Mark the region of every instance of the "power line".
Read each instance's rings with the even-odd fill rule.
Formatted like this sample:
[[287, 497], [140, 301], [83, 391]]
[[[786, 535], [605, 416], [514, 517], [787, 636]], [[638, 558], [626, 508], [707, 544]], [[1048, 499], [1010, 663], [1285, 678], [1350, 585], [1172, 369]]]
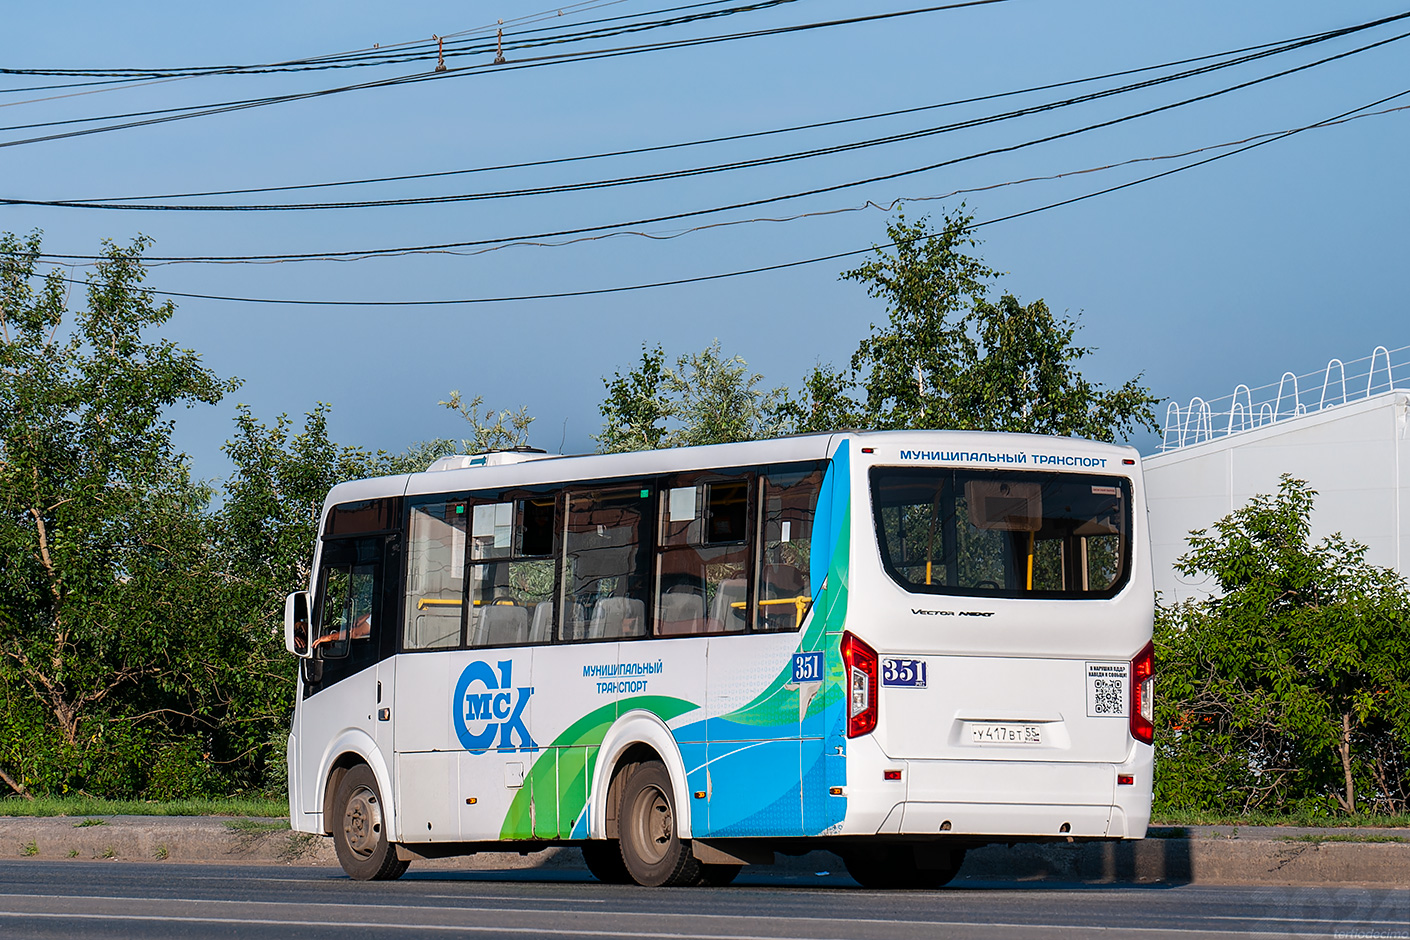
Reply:
[[[245, 74], [242, 69], [261, 68], [371, 53], [380, 49], [392, 49], [431, 45], [427, 40], [416, 40], [390, 44], [375, 44], [371, 47], [257, 66], [207, 67], [207, 71], [191, 70], [170, 70], [182, 73], [168, 76], [158, 80], [172, 80], [233, 74]], [[131, 70], [138, 74], [93, 81], [16, 88], [0, 89], [0, 94], [5, 94], [95, 86], [120, 85], [135, 87], [148, 83], [153, 72], [161, 73], [161, 69], [151, 70]], [[580, 13], [576, 8], [593, 9], [625, 2], [627, 0], [585, 0], [552, 10], [511, 19], [510, 23], [537, 22], [547, 18], [561, 18], [568, 9]], [[699, 6], [716, 5], [727, 0], [708, 0], [708, 2], [633, 15], [647, 16]], [[503, 24], [496, 23], [460, 31], [451, 35], [460, 36], [496, 30]], [[51, 74], [53, 70], [0, 69], [0, 74]], [[581, 21], [578, 26], [609, 20]], [[11, 102], [2, 106], [20, 105], [33, 102]], [[89, 74], [96, 74], [98, 70], [89, 70]], [[99, 90], [122, 90], [115, 88]]]
[[[227, 102], [190, 109], [167, 109], [181, 112], [99, 127], [81, 129], [0, 143], [0, 148], [5, 148], [79, 137], [226, 113], [302, 100], [308, 100], [348, 92], [475, 75], [490, 71], [501, 72], [686, 48], [810, 31], [1006, 2], [1011, 0], [963, 0], [949, 4], [721, 35], [541, 56], [514, 60], [504, 64], [492, 63], [409, 75], [312, 91]], [[109, 115], [102, 120], [116, 120], [120, 117]]]
[[[1409, 31], [1393, 37], [1211, 92], [1108, 120], [1010, 145], [964, 155], [930, 165], [812, 189], [704, 209], [693, 210], [635, 220], [541, 233], [427, 245], [340, 251], [228, 256], [156, 256], [152, 261], [224, 262], [361, 258], [475, 247], [512, 242], [564, 237], [668, 222], [755, 207], [897, 179], [986, 157], [1015, 151], [1119, 124], [1213, 98], [1356, 54], [1410, 36]], [[93, 256], [45, 255], [57, 259], [88, 259]]]
[[[515, 247], [564, 247], [585, 242], [621, 237], [637, 237], [657, 241], [665, 241], [708, 230], [760, 223], [782, 223], [869, 210], [891, 212], [903, 204], [942, 200], [1035, 182], [1046, 182], [1111, 170], [1141, 163], [1172, 160], [1241, 145], [1262, 139], [1284, 135], [1288, 130], [1261, 133], [1237, 140], [1207, 145], [1170, 154], [1150, 155], [1102, 165], [957, 189], [943, 194], [898, 197], [883, 205], [868, 199], [863, 204], [803, 212], [781, 217], [758, 217], [710, 223], [671, 232], [655, 232], [624, 230], [555, 242], [535, 241], [512, 241], [482, 247], [472, 251], [444, 250], [420, 252], [410, 250], [402, 254], [441, 254], [469, 257]], [[1356, 115], [1303, 128], [1328, 127], [1368, 117], [1385, 115], [1410, 110], [1410, 104]], [[360, 259], [298, 258], [262, 261], [242, 260], [223, 262], [269, 264], [327, 260], [355, 261]], [[187, 262], [192, 259], [160, 261], [150, 257], [148, 268]], [[72, 260], [74, 256], [40, 255], [46, 259], [64, 258]], [[93, 260], [100, 256], [86, 256]]]
[[[307, 71], [330, 68], [362, 67], [405, 63], [438, 50], [437, 41], [420, 39], [348, 51], [259, 64], [137, 68], [38, 69], [0, 68], [0, 75], [10, 75], [99, 78], [126, 81], [174, 77], [179, 78], [263, 74], [282, 71]], [[548, 43], [594, 38], [721, 17], [741, 12], [751, 12], [797, 1], [793, 0], [764, 0], [731, 8], [650, 21], [642, 18], [719, 5], [729, 0], [708, 0], [703, 2], [625, 15], [576, 22], [574, 28], [631, 20], [642, 20], [628, 26], [550, 36]], [[443, 35], [440, 39], [504, 31], [501, 22]], [[472, 46], [463, 42], [441, 47], [447, 55], [493, 50], [496, 46]], [[510, 23], [534, 22], [561, 17], [565, 8], [511, 19]], [[511, 42], [520, 37], [553, 32], [548, 28], [508, 31]], [[575, 6], [593, 8], [612, 5], [625, 0], [602, 0], [592, 3], [580, 3]], [[523, 47], [548, 44], [539, 41]]]
[[[464, 305], [572, 298], [622, 293], [728, 279], [793, 268], [851, 257], [898, 246], [899, 241], [817, 257], [720, 273], [631, 285], [557, 292], [493, 297], [406, 301], [339, 301], [252, 297], [204, 294], [143, 288], [160, 296], [231, 302], [277, 305], [367, 307], [418, 307]], [[1052, 203], [973, 224], [971, 230], [1066, 206], [1170, 176], [1275, 142], [1305, 131], [1331, 123], [1410, 94], [1410, 88], [1309, 125], [1288, 131], [1234, 150], [1134, 180]], [[936, 237], [937, 233], [910, 240], [921, 241]], [[69, 283], [87, 283], [64, 278]]]
[[[1276, 48], [1158, 78], [1017, 110], [899, 134], [779, 155], [744, 160], [612, 179], [583, 180], [579, 182], [482, 193], [449, 194], [445, 196], [409, 196], [398, 199], [367, 200], [333, 203], [246, 204], [242, 206], [221, 206], [217, 204], [198, 204], [162, 203], [152, 204], [68, 202], [56, 200], [0, 199], [0, 203], [15, 206], [39, 206], [75, 209], [131, 211], [303, 211], [341, 209], [376, 209], [394, 206], [420, 206], [567, 193], [675, 179], [683, 179], [812, 158], [912, 140], [1049, 111], [1169, 82], [1222, 69], [1326, 40], [1322, 38], [1288, 47]], [[1253, 85], [1352, 55], [1410, 36], [1410, 31], [1404, 34], [1299, 66], [1217, 92], [1181, 101], [1177, 104], [1144, 111], [1139, 117]], [[1102, 127], [1132, 119], [1126, 117], [1093, 126]], [[925, 169], [933, 169], [957, 161], [947, 161]]]
[[[430, 53], [439, 49], [435, 43], [419, 41], [399, 44], [403, 46], [429, 47], [378, 62], [360, 62], [326, 65], [307, 64], [339, 57], [331, 56], [320, 59], [293, 60], [269, 66], [216, 66], [204, 71], [195, 71], [142, 73], [129, 78], [115, 78], [99, 82], [47, 87], [68, 88], [89, 84], [108, 85], [122, 81], [129, 88], [201, 77], [292, 71], [311, 71], [323, 68], [394, 64], [425, 61]], [[442, 62], [447, 55], [453, 58], [464, 55], [497, 53], [506, 47], [511, 51], [581, 41], [625, 32], [679, 25], [690, 22], [743, 12], [751, 12], [798, 0], [761, 0], [753, 4], [668, 20], [645, 21], [604, 33], [600, 31], [556, 34], [539, 41], [511, 40], [508, 47], [502, 46], [502, 38], [477, 46], [452, 44], [449, 51], [440, 48], [438, 59]], [[46, 127], [69, 126], [101, 121], [190, 112], [207, 106], [196, 105], [3, 126], [0, 131], [28, 130]], [[2, 103], [0, 107], [12, 107], [104, 92], [117, 89], [101, 88], [92, 90], [23, 101]], [[606, 22], [704, 6], [714, 6], [726, 0], [708, 0], [708, 2], [622, 17], [586, 21], [578, 26], [599, 22]], [[491, 25], [461, 33], [479, 32], [501, 28]], [[510, 36], [540, 33], [549, 30], [526, 30]], [[622, 2], [626, 0], [599, 0], [598, 6]], [[246, 103], [261, 99], [245, 99]], [[370, 52], [362, 49], [358, 55]]]
[[[1375, 23], [1317, 33], [1147, 66], [991, 94], [896, 110], [732, 135], [613, 151], [482, 167], [330, 182], [198, 192], [155, 194], [45, 201], [37, 200], [28, 204], [73, 206], [94, 203], [111, 203], [194, 198], [314, 189], [427, 179], [507, 170], [531, 168], [667, 151], [818, 129], [912, 114], [1066, 87], [1266, 50], [1278, 53], [1343, 36], [1384, 22]], [[1248, 56], [1234, 61], [1099, 93], [1091, 97], [1114, 94], [1251, 61], [1261, 56]], [[1074, 103], [1090, 99], [1078, 96], [1060, 104]], [[1027, 112], [1009, 112], [1018, 116]]]

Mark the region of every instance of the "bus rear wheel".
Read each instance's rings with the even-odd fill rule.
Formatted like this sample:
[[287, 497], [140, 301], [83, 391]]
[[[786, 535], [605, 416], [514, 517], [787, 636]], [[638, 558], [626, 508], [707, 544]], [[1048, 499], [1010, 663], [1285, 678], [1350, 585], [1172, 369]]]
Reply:
[[967, 851], [962, 847], [950, 849], [946, 856], [934, 860], [933, 866], [920, 867], [911, 845], [897, 846], [883, 845], [851, 848], [841, 853], [848, 872], [862, 887], [877, 889], [931, 889], [943, 887], [957, 875]]
[[668, 772], [662, 762], [650, 761], [641, 764], [631, 772], [623, 788], [620, 806], [619, 831], [622, 860], [633, 881], [645, 887], [697, 885], [701, 876], [701, 864], [692, 854], [689, 844], [677, 836], [673, 790]]
[[344, 871], [354, 880], [395, 880], [405, 873], [410, 863], [398, 859], [395, 848], [388, 837], [382, 800], [375, 776], [367, 765], [358, 765], [348, 770], [339, 783], [334, 798], [331, 824], [337, 857]]

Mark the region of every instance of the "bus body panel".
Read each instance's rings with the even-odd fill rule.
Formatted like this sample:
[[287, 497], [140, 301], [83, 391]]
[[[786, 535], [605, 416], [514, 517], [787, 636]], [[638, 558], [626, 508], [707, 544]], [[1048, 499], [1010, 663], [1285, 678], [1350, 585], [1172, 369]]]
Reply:
[[[945, 448], [921, 447], [914, 438], [854, 455], [852, 481], [853, 521], [850, 572], [851, 590], [869, 600], [851, 611], [846, 628], [875, 649], [881, 662], [877, 729], [848, 742], [848, 814], [842, 833], [938, 833], [1031, 836], [1141, 837], [1148, 821], [1153, 748], [1132, 740], [1129, 728], [1129, 662], [1152, 637], [1153, 589], [1145, 538], [1144, 492], [1133, 449], [1092, 443], [1003, 434], [1001, 446], [986, 435], [948, 435]], [[1042, 464], [940, 459], [949, 455], [1024, 457], [1031, 461], [1036, 453], [1094, 464], [1081, 472], [1119, 477], [1130, 486], [1131, 539], [1126, 583], [1113, 598], [1044, 601], [984, 594], [938, 594], [907, 591], [886, 571], [878, 542], [869, 474], [872, 467], [919, 467], [1050, 471]], [[1093, 715], [1092, 693], [1111, 694], [1091, 678], [1124, 675], [1118, 707]], [[984, 739], [992, 732], [1033, 735], [1037, 741]], [[893, 668], [894, 685], [886, 676], [887, 663], [923, 673], [923, 680]], [[1141, 784], [1117, 787], [1117, 773], [1133, 775]], [[900, 772], [898, 780], [884, 780], [887, 771]]]
[[[649, 743], [671, 767], [680, 836], [721, 838], [853, 835], [1078, 836], [1140, 838], [1149, 819], [1152, 749], [1131, 739], [1125, 715], [1088, 715], [1088, 664], [1126, 665], [1150, 637], [1153, 606], [1143, 491], [1134, 451], [1090, 442], [1014, 435], [887, 431], [588, 458], [553, 458], [510, 466], [448, 471], [338, 485], [324, 506], [376, 497], [482, 491], [532, 484], [565, 484], [721, 467], [758, 466], [831, 456], [813, 520], [809, 592], [814, 602], [797, 632], [734, 634], [401, 653], [298, 703], [290, 753], [291, 807], [302, 817], [294, 827], [318, 832], [329, 769], [356, 730], [368, 741], [401, 843], [604, 838], [607, 791], [616, 761], [633, 743]], [[922, 594], [906, 591], [885, 569], [878, 546], [869, 471], [884, 466], [993, 468], [994, 454], [1106, 462], [1097, 471], [1129, 479], [1132, 523], [1128, 580], [1114, 598], [1046, 601], [1027, 598]], [[880, 723], [871, 734], [847, 738], [847, 688], [839, 647], [845, 630], [857, 635], [884, 659], [925, 663], [924, 686], [883, 684], [876, 690]], [[985, 743], [974, 738], [974, 725], [1039, 726], [1041, 744]], [[391, 697], [391, 720], [378, 723], [374, 707], [377, 681]], [[1133, 775], [1138, 784], [1117, 786], [1117, 773]], [[1034, 469], [1005, 462], [999, 469]]]

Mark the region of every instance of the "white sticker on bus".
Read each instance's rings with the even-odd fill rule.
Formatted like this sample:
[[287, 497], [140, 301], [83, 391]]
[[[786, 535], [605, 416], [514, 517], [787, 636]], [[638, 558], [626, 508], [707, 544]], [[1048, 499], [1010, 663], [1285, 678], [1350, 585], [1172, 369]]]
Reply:
[[1126, 701], [1129, 675], [1129, 662], [1087, 662], [1086, 667], [1086, 712], [1088, 717], [1125, 717], [1127, 713]]

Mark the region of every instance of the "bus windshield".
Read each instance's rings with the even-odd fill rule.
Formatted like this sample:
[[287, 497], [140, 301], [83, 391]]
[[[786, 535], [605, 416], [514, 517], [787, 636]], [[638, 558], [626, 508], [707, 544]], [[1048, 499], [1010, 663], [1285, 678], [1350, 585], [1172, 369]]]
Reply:
[[1130, 486], [1125, 478], [1082, 474], [878, 467], [870, 472], [876, 530], [883, 563], [890, 577], [909, 592], [957, 595], [1050, 598], [1104, 598], [1114, 596], [1125, 583], [1129, 566]]

